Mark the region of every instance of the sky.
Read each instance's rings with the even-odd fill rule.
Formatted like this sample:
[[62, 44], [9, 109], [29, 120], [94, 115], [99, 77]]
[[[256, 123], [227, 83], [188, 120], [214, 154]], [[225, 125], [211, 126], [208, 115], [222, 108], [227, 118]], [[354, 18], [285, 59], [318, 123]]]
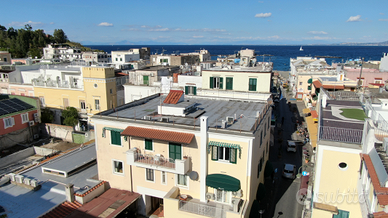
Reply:
[[2, 8], [0, 21], [0, 25], [17, 29], [23, 28], [25, 24], [30, 24], [34, 30], [41, 29], [52, 35], [55, 29], [62, 29], [66, 34], [69, 40], [87, 45], [161, 45], [295, 45], [324, 44], [343, 43], [371, 43], [388, 41], [388, 0], [326, 0], [322, 1], [314, 0], [246, 0], [238, 1], [222, 0], [198, 0], [194, 1], [180, 0], [166, 0], [162, 1], [144, 0], [109, 1], [105, 0], [65, 0], [48, 1], [38, 0], [8, 0], [1, 3]]

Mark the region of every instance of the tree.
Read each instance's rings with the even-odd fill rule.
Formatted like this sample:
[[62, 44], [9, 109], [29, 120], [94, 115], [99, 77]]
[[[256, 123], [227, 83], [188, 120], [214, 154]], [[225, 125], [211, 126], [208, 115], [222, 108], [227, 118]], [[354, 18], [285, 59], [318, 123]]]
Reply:
[[42, 108], [41, 115], [41, 122], [46, 123], [52, 123], [54, 119], [54, 114], [50, 109], [46, 108], [44, 108], [43, 110]]
[[55, 29], [54, 32], [54, 41], [58, 43], [64, 43], [68, 41], [68, 39], [66, 35], [62, 29]]
[[62, 111], [62, 116], [64, 119], [63, 123], [68, 126], [72, 126], [73, 127], [78, 124], [79, 120], [78, 119], [78, 112], [76, 108], [72, 107], [67, 107], [66, 109]]

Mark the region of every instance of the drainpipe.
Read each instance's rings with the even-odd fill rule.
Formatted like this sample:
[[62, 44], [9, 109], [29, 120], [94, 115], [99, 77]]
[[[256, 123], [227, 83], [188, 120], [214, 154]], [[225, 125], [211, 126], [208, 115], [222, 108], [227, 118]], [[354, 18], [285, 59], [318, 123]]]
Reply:
[[208, 164], [207, 163], [208, 159], [207, 154], [208, 132], [208, 117], [206, 116], [201, 116], [200, 125], [200, 138], [201, 136], [200, 143], [200, 161], [201, 159], [200, 168], [200, 201], [203, 202], [207, 202], [206, 195], [206, 180]]

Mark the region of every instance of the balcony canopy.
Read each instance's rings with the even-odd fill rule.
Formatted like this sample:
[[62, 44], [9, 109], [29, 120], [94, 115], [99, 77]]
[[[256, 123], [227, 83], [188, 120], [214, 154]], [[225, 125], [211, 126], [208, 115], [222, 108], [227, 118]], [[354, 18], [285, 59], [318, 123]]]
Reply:
[[219, 189], [227, 191], [232, 191], [234, 192], [240, 190], [240, 181], [234, 177], [222, 174], [211, 174], [206, 177], [206, 186], [213, 187], [211, 188]]
[[241, 159], [241, 148], [239, 144], [235, 144], [222, 142], [213, 141], [209, 141], [208, 146], [208, 150], [210, 153], [210, 146], [225, 147], [234, 149], [238, 149], [239, 151], [239, 156]]
[[183, 144], [190, 144], [194, 137], [194, 134], [177, 132], [161, 130], [156, 129], [144, 128], [129, 126], [121, 133], [121, 135], [126, 136], [133, 136], [142, 138], [153, 139], [164, 141], [173, 142]]

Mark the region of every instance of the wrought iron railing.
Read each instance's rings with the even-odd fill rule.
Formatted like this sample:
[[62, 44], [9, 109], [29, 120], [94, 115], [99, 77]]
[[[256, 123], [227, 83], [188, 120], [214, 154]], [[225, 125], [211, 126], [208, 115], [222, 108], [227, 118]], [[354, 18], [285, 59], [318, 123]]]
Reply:
[[162, 156], [154, 155], [143, 154], [139, 153], [135, 153], [135, 162], [138, 162], [151, 165], [156, 165], [168, 168], [175, 169], [175, 160], [171, 158], [166, 158]]
[[203, 203], [187, 201], [180, 200], [179, 203], [179, 210], [204, 216], [221, 218], [225, 218], [226, 216], [226, 210], [222, 207], [218, 207], [211, 205]]

